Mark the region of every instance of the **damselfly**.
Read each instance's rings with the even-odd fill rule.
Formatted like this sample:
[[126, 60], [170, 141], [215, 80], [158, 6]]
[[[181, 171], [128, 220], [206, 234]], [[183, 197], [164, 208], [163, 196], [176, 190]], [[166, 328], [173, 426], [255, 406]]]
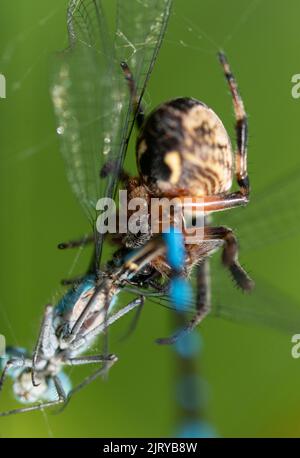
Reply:
[[[114, 77], [115, 56], [120, 50], [118, 43], [125, 39], [134, 60], [142, 94], [152, 69], [166, 28], [171, 4], [170, 0], [125, 3], [118, 1], [118, 30], [122, 29], [126, 36], [119, 33], [113, 47], [111, 46], [100, 1], [71, 1], [68, 10], [68, 25], [70, 48], [61, 54], [52, 92], [56, 111], [61, 124], [56, 131], [66, 140], [65, 158], [70, 161], [68, 171], [71, 175], [73, 188], [95, 224], [95, 202], [101, 195], [112, 196], [117, 184], [116, 178], [128, 143], [128, 130], [132, 129], [133, 122], [131, 118], [133, 109], [127, 93], [126, 83]], [[13, 379], [15, 396], [23, 403], [39, 403], [5, 412], [1, 416], [43, 409], [66, 401], [71, 392], [70, 381], [61, 369], [65, 366], [99, 363], [104, 365], [79, 385], [75, 392], [108, 370], [117, 359], [114, 355], [81, 356], [92, 344], [95, 338], [122, 316], [142, 303], [143, 299], [140, 295], [126, 306], [116, 311], [115, 300], [118, 293], [136, 274], [144, 275], [143, 268], [163, 252], [165, 245], [162, 239], [153, 239], [140, 250], [127, 254], [124, 261], [117, 255], [101, 272], [98, 268], [102, 249], [102, 236], [96, 231], [95, 238], [94, 274], [87, 274], [78, 285], [70, 290], [54, 308], [50, 305], [46, 306], [37, 345], [32, 355], [22, 349], [10, 347], [2, 361], [3, 370], [0, 382], [0, 390], [7, 376]], [[100, 167], [110, 148], [115, 152], [116, 166], [113, 174], [107, 174], [107, 180], [100, 180]], [[99, 137], [90, 136], [90, 129], [98, 128], [100, 123]], [[80, 71], [85, 71], [85, 78], [81, 79]], [[99, 190], [105, 181], [105, 190]]]

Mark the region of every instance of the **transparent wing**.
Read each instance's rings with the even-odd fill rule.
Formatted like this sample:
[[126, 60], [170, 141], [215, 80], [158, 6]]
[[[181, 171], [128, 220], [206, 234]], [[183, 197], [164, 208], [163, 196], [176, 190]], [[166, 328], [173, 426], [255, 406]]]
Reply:
[[134, 76], [139, 96], [142, 96], [146, 85], [153, 67], [165, 33], [171, 8], [172, 0], [135, 0], [127, 1], [119, 0], [117, 6], [116, 33], [115, 43], [116, 53], [119, 62], [126, 61], [130, 68]]
[[250, 293], [244, 293], [235, 288], [230, 278], [226, 273], [216, 266], [212, 271], [212, 315], [233, 321], [268, 326], [284, 332], [294, 333], [299, 330], [300, 322], [300, 304], [287, 295], [283, 293], [277, 288], [270, 284], [264, 279], [259, 277], [255, 273], [255, 289]]
[[[253, 193], [252, 202], [249, 206], [236, 212], [231, 212], [225, 222], [235, 230], [239, 240], [241, 256], [249, 250], [257, 250], [271, 244], [278, 243], [284, 239], [299, 234], [300, 228], [298, 223], [300, 207], [300, 167], [296, 167], [292, 172], [288, 173], [258, 193]], [[212, 274], [213, 299], [214, 313], [220, 316], [237, 321], [249, 322], [268, 325], [285, 331], [294, 332], [300, 325], [300, 304], [281, 292], [278, 288], [268, 285], [265, 279], [259, 277], [253, 272], [256, 285], [254, 291], [249, 294], [244, 294], [235, 288], [229, 277], [216, 262]]]
[[113, 47], [109, 35], [102, 7], [100, 1], [85, 0], [73, 0], [69, 3], [67, 21], [69, 40], [69, 48], [58, 55], [58, 60], [52, 87], [52, 95], [55, 111], [58, 121], [57, 131], [61, 137], [61, 145], [62, 153], [66, 163], [66, 170], [73, 191], [87, 213], [91, 221], [95, 221], [95, 211], [97, 199], [102, 196], [104, 184], [99, 177], [99, 171], [105, 159], [111, 152], [109, 146], [112, 141], [113, 132], [112, 127], [118, 118], [118, 104], [113, 102], [114, 98], [119, 98], [118, 87], [113, 73], [114, 63]]
[[[172, 0], [132, 0], [130, 1], [118, 0], [117, 5], [117, 9], [115, 39], [115, 53], [118, 64], [123, 61], [127, 63], [134, 77], [139, 102], [139, 106], [155, 63], [166, 30], [172, 4]], [[119, 139], [120, 153], [118, 159], [116, 170], [120, 171], [126, 152], [136, 113], [132, 113], [132, 107], [130, 103], [122, 111], [123, 122], [120, 126], [117, 137]], [[109, 193], [114, 194], [116, 187], [116, 183], [112, 183]], [[128, 92], [128, 88], [126, 88], [126, 95]]]
[[242, 252], [249, 250], [258, 249], [269, 244], [276, 243], [285, 238], [290, 237], [298, 233], [300, 229], [298, 223], [300, 212], [300, 165], [291, 172], [285, 174], [277, 180], [258, 192], [253, 191], [249, 206], [226, 212], [214, 216], [214, 224], [225, 224], [229, 226], [234, 230], [238, 237]]
[[[249, 250], [258, 249], [273, 243], [278, 243], [285, 238], [295, 235], [300, 232], [300, 227], [298, 223], [300, 206], [300, 166], [260, 192], [252, 195], [252, 202], [249, 206], [226, 213], [221, 213], [214, 218], [214, 224], [225, 224], [233, 228], [238, 236], [241, 248], [241, 256]], [[275, 287], [268, 284], [265, 279], [259, 277], [256, 273], [252, 273], [256, 284], [255, 289], [250, 293], [244, 293], [236, 288], [227, 270], [222, 267], [218, 253], [211, 260], [212, 300], [212, 309], [211, 316], [216, 316], [231, 320], [240, 322], [266, 325], [286, 332], [296, 332], [300, 325], [300, 303], [298, 303]], [[152, 298], [153, 302], [160, 303], [168, 308], [172, 308], [169, 298], [165, 296], [161, 298]], [[194, 314], [196, 307], [195, 299], [192, 299], [189, 304], [188, 311]], [[196, 281], [192, 279], [192, 284]]]
[[[212, 276], [212, 296], [211, 300], [212, 308], [209, 316], [214, 317], [223, 318], [230, 321], [262, 325], [270, 327], [278, 330], [284, 332], [294, 333], [298, 332], [300, 324], [300, 304], [267, 283], [265, 279], [259, 278], [255, 275], [255, 289], [250, 293], [244, 293], [235, 287], [229, 275], [223, 268], [223, 270], [214, 262], [211, 270]], [[154, 291], [152, 294], [148, 292], [150, 302], [176, 311], [168, 296], [164, 295], [160, 297]], [[196, 310], [195, 296], [190, 302], [184, 301], [187, 305], [186, 312], [192, 316]], [[195, 283], [193, 278], [191, 283]]]
[[[117, 5], [116, 29], [114, 37], [110, 36], [106, 22], [103, 8], [100, 0], [70, 0], [67, 20], [69, 40], [69, 48], [59, 55], [52, 86], [52, 96], [58, 123], [57, 131], [61, 137], [62, 153], [66, 163], [68, 177], [73, 191], [93, 224], [96, 218], [96, 203], [101, 196], [112, 197], [115, 191], [133, 123], [132, 109], [127, 85], [120, 68], [121, 59], [129, 63], [137, 81], [138, 95], [143, 93], [162, 41], [170, 11], [171, 0], [119, 1]], [[100, 171], [107, 162], [112, 162], [114, 166], [112, 172], [100, 179]], [[102, 241], [101, 236], [98, 235], [97, 248], [100, 256]]]

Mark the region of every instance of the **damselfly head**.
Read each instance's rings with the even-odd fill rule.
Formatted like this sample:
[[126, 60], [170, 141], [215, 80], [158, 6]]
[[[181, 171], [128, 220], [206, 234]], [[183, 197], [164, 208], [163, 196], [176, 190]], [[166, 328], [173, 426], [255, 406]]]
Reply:
[[231, 188], [233, 173], [233, 157], [230, 139], [222, 122], [214, 111], [198, 100], [191, 98], [177, 98], [161, 105], [149, 115], [143, 126], [137, 142], [137, 164], [142, 179], [146, 187], [153, 195], [188, 196], [203, 196], [219, 194], [227, 191]]

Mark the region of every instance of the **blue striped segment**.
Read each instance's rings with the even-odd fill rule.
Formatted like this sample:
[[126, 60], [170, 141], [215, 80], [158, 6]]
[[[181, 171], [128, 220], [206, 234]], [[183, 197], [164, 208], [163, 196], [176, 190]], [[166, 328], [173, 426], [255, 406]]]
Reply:
[[63, 315], [65, 313], [71, 310], [74, 306], [80, 297], [82, 295], [95, 288], [95, 275], [87, 275], [81, 283], [75, 287], [71, 287], [61, 299], [55, 307], [56, 313]]
[[[176, 402], [186, 414], [186, 418], [181, 421], [176, 432], [176, 437], [181, 438], [203, 438], [216, 437], [216, 433], [213, 427], [208, 423], [201, 420], [198, 412], [204, 410], [207, 399], [208, 384], [195, 373], [186, 373], [176, 380]], [[182, 234], [177, 228], [171, 228], [170, 232], [163, 235], [167, 250], [167, 260], [173, 271], [173, 275], [170, 285], [170, 299], [177, 310], [181, 312], [188, 310], [193, 297], [191, 285], [182, 274], [185, 263], [185, 252], [184, 239]], [[191, 332], [193, 333], [184, 334], [175, 343], [174, 347], [179, 357], [187, 360], [195, 358], [201, 353], [202, 347], [202, 342], [199, 333]]]
[[177, 311], [182, 312], [189, 310], [190, 303], [192, 299], [192, 289], [189, 283], [185, 278], [181, 277], [175, 277], [171, 280], [170, 291], [170, 296], [171, 300]]
[[173, 270], [173, 278], [171, 279], [170, 290], [170, 299], [177, 310], [182, 312], [188, 310], [190, 302], [192, 301], [192, 289], [189, 283], [181, 274], [183, 270], [185, 262], [185, 252], [184, 239], [182, 234], [176, 227], [171, 227], [169, 233], [164, 233], [163, 235], [167, 250], [167, 260], [170, 266]]
[[201, 337], [199, 333], [197, 332], [192, 332], [185, 335], [181, 338], [176, 341], [175, 346], [176, 351], [181, 357], [186, 359], [195, 357], [201, 354], [202, 349], [203, 345]]
[[208, 423], [204, 421], [195, 421], [187, 420], [186, 422], [182, 422], [177, 431], [176, 437], [181, 438], [214, 438], [218, 437], [214, 428]]
[[163, 235], [167, 248], [167, 258], [170, 265], [172, 269], [178, 270], [182, 270], [185, 262], [185, 252], [184, 241], [182, 233], [175, 227], [171, 227], [169, 233], [164, 233]]

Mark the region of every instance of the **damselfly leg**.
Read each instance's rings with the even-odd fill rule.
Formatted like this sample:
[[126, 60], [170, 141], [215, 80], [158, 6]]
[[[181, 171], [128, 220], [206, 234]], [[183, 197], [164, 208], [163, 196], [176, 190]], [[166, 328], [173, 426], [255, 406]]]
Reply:
[[59, 377], [55, 376], [52, 377], [54, 378], [52, 378], [56, 392], [57, 396], [57, 399], [47, 402], [43, 402], [26, 407], [15, 409], [0, 413], [0, 417], [2, 417], [16, 414], [29, 412], [43, 410], [46, 408], [48, 408], [61, 404], [65, 402], [67, 398], [67, 396], [64, 389]]

